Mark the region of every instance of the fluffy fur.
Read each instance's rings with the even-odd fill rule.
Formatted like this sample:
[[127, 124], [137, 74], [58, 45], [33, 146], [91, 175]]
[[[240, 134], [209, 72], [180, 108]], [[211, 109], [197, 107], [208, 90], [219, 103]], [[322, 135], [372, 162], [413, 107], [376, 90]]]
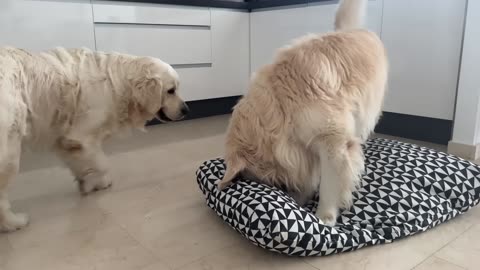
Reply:
[[178, 75], [171, 66], [155, 58], [93, 52], [87, 49], [76, 49], [68, 50], [60, 48], [39, 54], [33, 54], [16, 48], [0, 48], [0, 231], [11, 231], [25, 226], [28, 221], [26, 215], [12, 213], [6, 191], [7, 185], [18, 171], [22, 142], [55, 150], [68, 166], [77, 180], [80, 191], [84, 194], [111, 186], [111, 181], [108, 177], [108, 161], [102, 149], [102, 142], [111, 135], [125, 129], [134, 128], [143, 128], [146, 121], [156, 116], [163, 121], [179, 120], [188, 110], [185, 104], [177, 95]]
[[373, 130], [381, 113], [387, 77], [387, 61], [385, 51], [381, 41], [375, 33], [358, 29], [368, 0], [346, 0], [341, 2], [336, 19], [336, 32], [320, 35], [309, 35], [298, 40], [290, 46], [279, 51], [273, 63], [260, 69], [251, 81], [249, 92], [236, 106], [228, 129], [226, 144], [226, 156], [227, 170], [224, 178], [219, 184], [220, 189], [226, 187], [240, 172], [263, 183], [284, 188], [301, 204], [312, 198], [315, 192], [319, 190], [320, 194], [319, 206], [316, 215], [327, 224], [335, 224], [339, 208], [349, 206], [352, 201], [352, 193], [359, 184], [359, 180], [364, 168], [364, 160], [361, 145]]

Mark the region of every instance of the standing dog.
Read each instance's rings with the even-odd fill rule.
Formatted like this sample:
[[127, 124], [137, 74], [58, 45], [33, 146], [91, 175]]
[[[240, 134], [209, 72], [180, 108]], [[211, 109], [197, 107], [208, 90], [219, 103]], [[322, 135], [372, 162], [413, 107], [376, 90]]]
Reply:
[[388, 65], [384, 46], [375, 33], [359, 29], [366, 9], [367, 0], [343, 0], [340, 5], [336, 17], [335, 26], [336, 32], [323, 35], [311, 35], [301, 38], [292, 45], [279, 51], [273, 64], [261, 68], [252, 80], [249, 92], [235, 107], [227, 134], [226, 149], [227, 170], [223, 179], [219, 184], [219, 188], [225, 188], [239, 173], [243, 173], [263, 183], [286, 188], [299, 204], [304, 204], [319, 190], [319, 206], [316, 214], [325, 224], [334, 225], [340, 208], [350, 206], [352, 202], [352, 193], [357, 187], [364, 168], [364, 158], [361, 145], [373, 130], [381, 113], [387, 78]]
[[188, 112], [188, 108], [182, 99], [177, 95], [178, 75], [171, 66], [155, 58], [93, 52], [86, 49], [65, 50], [61, 48], [38, 54], [31, 54], [23, 50], [11, 48], [0, 48], [0, 231], [13, 231], [24, 226], [29, 222], [25, 214], [16, 214], [11, 211], [6, 191], [7, 185], [18, 172], [20, 155], [22, 142], [26, 141], [36, 145], [49, 147], [55, 150], [71, 170], [77, 180], [80, 191], [85, 194], [101, 189], [108, 188], [111, 184], [108, 174], [107, 158], [102, 150], [102, 142], [111, 135], [123, 129], [136, 128], [143, 129], [145, 122], [155, 117], [165, 122], [181, 119]]

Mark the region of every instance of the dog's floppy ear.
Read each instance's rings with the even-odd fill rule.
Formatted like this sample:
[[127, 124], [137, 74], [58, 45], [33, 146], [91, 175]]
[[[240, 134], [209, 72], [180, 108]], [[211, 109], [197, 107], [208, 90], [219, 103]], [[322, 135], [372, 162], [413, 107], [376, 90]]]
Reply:
[[140, 105], [147, 106], [154, 100], [158, 103], [162, 97], [161, 88], [162, 90], [162, 80], [158, 77], [147, 76], [143, 76], [143, 77], [132, 80], [132, 95], [133, 101], [139, 103]]
[[152, 117], [155, 113], [162, 101], [162, 82], [160, 78], [155, 76], [144, 75], [130, 80], [131, 89], [131, 93], [129, 102], [128, 106], [129, 116], [134, 126], [141, 127], [145, 124], [146, 118]]

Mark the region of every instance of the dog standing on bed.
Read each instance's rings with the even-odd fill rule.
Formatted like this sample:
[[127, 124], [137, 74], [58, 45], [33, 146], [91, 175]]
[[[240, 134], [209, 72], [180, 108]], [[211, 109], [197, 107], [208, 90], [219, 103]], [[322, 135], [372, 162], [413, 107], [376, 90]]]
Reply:
[[171, 66], [155, 58], [93, 52], [87, 49], [76, 49], [68, 50], [60, 48], [43, 53], [33, 54], [14, 48], [0, 48], [0, 231], [8, 232], [21, 228], [29, 222], [25, 214], [16, 214], [11, 211], [6, 191], [7, 185], [18, 172], [22, 142], [28, 142], [34, 145], [54, 149], [70, 168], [77, 181], [80, 191], [84, 194], [101, 189], [108, 188], [111, 184], [108, 174], [107, 158], [102, 150], [102, 142], [111, 135], [123, 129], [136, 128], [144, 129], [145, 122], [155, 117], [163, 121], [179, 120], [188, 112], [188, 108], [182, 99], [177, 95], [178, 75]]
[[240, 173], [266, 184], [286, 188], [299, 204], [304, 204], [319, 190], [319, 206], [316, 214], [325, 224], [335, 225], [339, 208], [349, 207], [352, 202], [352, 193], [359, 184], [364, 168], [364, 158], [361, 145], [373, 130], [381, 113], [386, 84], [388, 65], [384, 46], [375, 33], [360, 29], [368, 0], [345, 0], [340, 3], [336, 16], [335, 26], [336, 32], [323, 35], [310, 35], [297, 40], [294, 44], [279, 51], [273, 63], [262, 68], [254, 76], [248, 93], [235, 107], [227, 134], [226, 149], [226, 157], [227, 170], [223, 179], [219, 184], [219, 188], [224, 188]]

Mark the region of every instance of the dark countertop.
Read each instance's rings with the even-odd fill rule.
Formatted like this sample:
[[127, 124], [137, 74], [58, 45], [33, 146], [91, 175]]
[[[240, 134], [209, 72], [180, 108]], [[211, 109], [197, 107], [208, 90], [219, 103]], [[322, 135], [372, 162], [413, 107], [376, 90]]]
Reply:
[[332, 0], [251, 0], [247, 2], [237, 2], [217, 0], [109, 0], [111, 1], [126, 2], [149, 3], [163, 4], [180, 5], [194, 6], [209, 7], [224, 8], [245, 10], [249, 10], [249, 11], [257, 9], [283, 6], [292, 5], [304, 4], [318, 2], [332, 2]]
[[251, 10], [266, 8], [277, 7], [281, 6], [294, 5], [323, 2], [335, 2], [335, 0], [256, 0], [252, 0], [248, 3], [249, 5], [248, 9]]

